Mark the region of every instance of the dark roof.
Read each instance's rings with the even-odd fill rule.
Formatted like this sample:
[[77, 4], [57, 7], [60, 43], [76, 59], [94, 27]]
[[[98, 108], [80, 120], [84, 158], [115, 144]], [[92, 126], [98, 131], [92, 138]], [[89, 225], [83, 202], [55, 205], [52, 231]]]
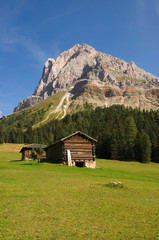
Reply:
[[68, 136], [61, 139], [50, 145], [45, 148], [46, 149], [47, 149], [53, 145], [59, 142], [61, 142], [69, 138], [78, 134], [79, 135], [81, 135], [92, 142], [97, 142], [97, 140], [85, 134], [80, 131], [76, 131], [76, 132]]
[[19, 151], [22, 152], [23, 152], [24, 149], [26, 149], [39, 148], [41, 146], [43, 149], [46, 148], [46, 145], [40, 144], [29, 144], [31, 145], [26, 145]]

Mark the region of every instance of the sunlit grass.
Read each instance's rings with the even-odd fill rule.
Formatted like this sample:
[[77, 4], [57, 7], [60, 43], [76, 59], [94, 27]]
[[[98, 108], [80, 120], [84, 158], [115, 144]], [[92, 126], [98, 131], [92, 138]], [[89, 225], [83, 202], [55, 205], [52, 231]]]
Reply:
[[0, 144], [0, 152], [8, 152], [6, 153], [11, 152], [13, 152], [18, 153], [24, 145], [25, 144], [16, 144], [12, 143], [14, 144], [10, 143], [6, 143], [4, 144]]
[[[57, 107], [60, 102], [61, 98], [65, 95], [66, 91], [61, 91], [56, 94], [45, 99], [45, 101], [41, 101], [32, 106], [29, 107], [10, 115], [6, 116], [6, 122], [8, 122], [8, 127], [9, 129], [13, 127], [14, 126], [16, 127], [20, 125], [20, 128], [24, 129], [22, 130], [27, 130], [28, 125], [32, 124], [33, 128], [39, 126], [39, 122], [43, 124], [43, 120], [45, 124], [50, 121], [56, 118], [56, 112], [55, 114], [51, 112]], [[23, 123], [22, 119], [26, 119], [25, 120]], [[47, 120], [47, 116], [49, 116], [48, 118]]]
[[[48, 239], [70, 239], [74, 240], [83, 239], [109, 239], [107, 240], [144, 239], [155, 240], [159, 239], [159, 223], [158, 219], [159, 213], [158, 205], [159, 201], [159, 165], [151, 163], [146, 165], [134, 162], [125, 162], [102, 160], [97, 160], [97, 164], [101, 169], [91, 169], [71, 167], [54, 164], [43, 163], [39, 165], [33, 161], [17, 161], [22, 158], [18, 152], [9, 153], [0, 151], [0, 239], [9, 240], [26, 239], [39, 239], [43, 240]], [[122, 181], [123, 188], [111, 188], [107, 185], [115, 181]]]

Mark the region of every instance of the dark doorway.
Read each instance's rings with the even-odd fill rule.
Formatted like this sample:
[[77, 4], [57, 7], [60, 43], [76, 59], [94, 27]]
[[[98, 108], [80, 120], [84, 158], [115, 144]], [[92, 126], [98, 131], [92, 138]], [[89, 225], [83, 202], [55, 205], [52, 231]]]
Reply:
[[76, 162], [75, 166], [76, 165], [78, 167], [84, 167], [84, 162]]

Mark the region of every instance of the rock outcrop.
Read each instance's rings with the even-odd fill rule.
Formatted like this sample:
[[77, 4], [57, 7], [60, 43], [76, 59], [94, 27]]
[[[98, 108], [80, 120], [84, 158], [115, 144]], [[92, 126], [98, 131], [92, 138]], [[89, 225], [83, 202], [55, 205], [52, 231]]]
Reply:
[[58, 56], [56, 60], [49, 58], [46, 62], [44, 67], [42, 76], [36, 89], [32, 96], [22, 101], [14, 110], [18, 111], [29, 106], [31, 106], [40, 101], [44, 100], [49, 96], [51, 96], [59, 91], [65, 90], [72, 93], [72, 106], [76, 104], [83, 104], [84, 101], [92, 102], [102, 106], [109, 106], [113, 104], [123, 104], [126, 106], [139, 107], [147, 109], [154, 108], [152, 109], [157, 109], [159, 105], [159, 79], [150, 73], [148, 73], [136, 66], [132, 61], [128, 63], [118, 58], [97, 51], [92, 47], [85, 44], [81, 45], [77, 44], [72, 48]]
[[15, 106], [14, 112], [16, 112], [26, 108], [30, 106], [32, 106], [39, 102], [43, 100], [43, 98], [39, 96], [33, 96], [35, 95], [32, 96], [27, 98], [20, 102], [16, 108]]

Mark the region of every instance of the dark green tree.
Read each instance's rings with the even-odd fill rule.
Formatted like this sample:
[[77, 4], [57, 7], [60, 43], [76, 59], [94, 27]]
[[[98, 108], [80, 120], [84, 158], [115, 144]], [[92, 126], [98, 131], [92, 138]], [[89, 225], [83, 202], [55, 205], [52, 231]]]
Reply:
[[142, 129], [139, 141], [139, 149], [140, 155], [139, 153], [139, 158], [138, 160], [143, 163], [149, 163], [151, 160], [151, 142], [149, 137], [145, 131], [143, 130]]
[[154, 131], [152, 131], [151, 138], [152, 148], [151, 146], [152, 152], [151, 157], [153, 162], [159, 162], [159, 158], [158, 145], [158, 140], [156, 135]]
[[137, 132], [137, 128], [133, 117], [131, 116], [130, 116], [125, 119], [125, 158], [128, 160], [134, 160], [135, 156], [135, 148], [134, 150], [136, 138]]
[[116, 160], [120, 159], [119, 158], [119, 153], [118, 149], [119, 143], [118, 145], [117, 135], [115, 131], [113, 131], [110, 141], [111, 156], [111, 159]]

